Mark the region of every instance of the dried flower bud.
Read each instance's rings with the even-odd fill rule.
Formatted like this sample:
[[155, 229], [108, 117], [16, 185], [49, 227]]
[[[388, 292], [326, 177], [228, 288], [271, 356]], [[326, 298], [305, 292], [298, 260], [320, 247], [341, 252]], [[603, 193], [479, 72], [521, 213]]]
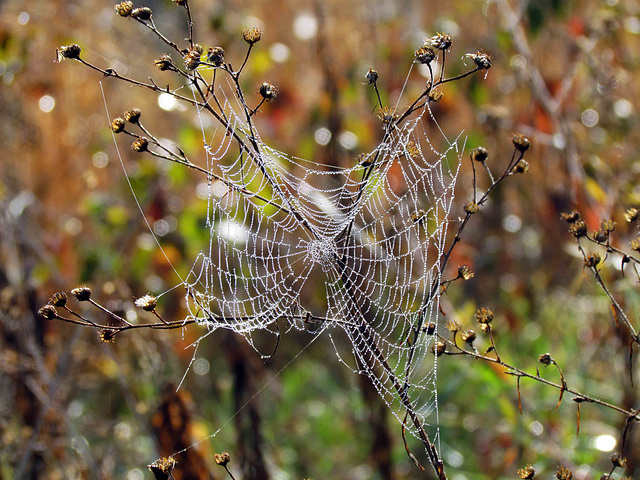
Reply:
[[277, 87], [273, 85], [268, 82], [263, 82], [259, 89], [259, 93], [266, 101], [271, 101], [277, 97], [278, 91]]
[[474, 53], [476, 54], [469, 53], [464, 56], [471, 59], [472, 59], [476, 66], [480, 69], [488, 70], [492, 65], [492, 57], [488, 54], [480, 52]]
[[426, 333], [428, 335], [433, 335], [436, 330], [436, 324], [433, 322], [428, 322], [427, 324], [422, 327], [422, 331]]
[[133, 124], [139, 124], [139, 122], [141, 115], [141, 110], [137, 108], [135, 108], [125, 111], [123, 115], [125, 120]]
[[623, 458], [620, 453], [616, 452], [611, 457], [611, 461], [614, 466], [614, 467], [625, 468], [627, 462], [626, 458]]
[[549, 353], [545, 353], [545, 354], [540, 355], [538, 361], [542, 364], [546, 366], [550, 365], [551, 363], [555, 363], [553, 359]]
[[152, 311], [156, 308], [157, 304], [157, 298], [148, 294], [136, 299], [134, 303], [136, 307], [141, 308], [146, 311]]
[[425, 40], [425, 45], [437, 50], [447, 50], [451, 47], [452, 43], [452, 37], [448, 34], [437, 33], [437, 35]]
[[436, 88], [430, 91], [428, 95], [429, 100], [433, 102], [438, 102], [442, 99], [444, 95], [442, 91], [440, 89]]
[[173, 457], [162, 457], [148, 466], [149, 470], [155, 475], [156, 480], [168, 480], [171, 476], [171, 472], [177, 463]]
[[230, 457], [229, 453], [225, 452], [222, 452], [224, 453], [214, 455], [214, 460], [216, 464], [225, 467], [230, 461]]
[[627, 222], [632, 222], [638, 219], [640, 212], [638, 209], [634, 208], [629, 208], [625, 213], [624, 215]]
[[115, 337], [116, 331], [108, 329], [104, 329], [99, 332], [99, 337], [102, 343], [112, 343], [115, 341]]
[[133, 2], [131, 1], [125, 1], [115, 5], [114, 8], [118, 15], [122, 17], [126, 17], [130, 16], [133, 10]]
[[368, 84], [374, 84], [378, 81], [379, 75], [377, 71], [373, 69], [369, 68], [368, 72], [365, 75], [366, 81], [367, 79]]
[[561, 219], [567, 222], [568, 223], [574, 223], [580, 220], [581, 219], [580, 214], [577, 210], [573, 210], [572, 212], [568, 213], [561, 213]]
[[473, 342], [477, 339], [477, 335], [475, 331], [471, 329], [467, 330], [465, 330], [460, 333], [460, 338], [470, 346], [473, 347]]
[[262, 31], [257, 28], [248, 28], [242, 31], [242, 35], [243, 39], [250, 45], [252, 45], [260, 41], [262, 35]]
[[124, 131], [125, 125], [125, 120], [120, 117], [116, 117], [111, 123], [111, 128], [114, 133], [119, 133], [123, 131]]
[[148, 150], [148, 142], [147, 138], [143, 137], [139, 137], [132, 143], [131, 148], [136, 152], [140, 153]]
[[474, 273], [465, 265], [462, 265], [458, 267], [458, 278], [462, 278], [464, 280], [468, 280], [474, 277]]
[[527, 465], [522, 469], [518, 469], [517, 473], [520, 479], [525, 480], [529, 480], [534, 478], [535, 474], [535, 470], [531, 465]]
[[202, 55], [204, 51], [204, 47], [201, 45], [196, 43], [191, 47], [190, 51], [193, 52], [197, 53], [198, 55]]
[[494, 318], [494, 314], [492, 310], [482, 307], [483, 308], [477, 310], [475, 317], [478, 323], [483, 324], [487, 324], [491, 323]]
[[569, 469], [565, 468], [559, 465], [556, 474], [556, 478], [559, 480], [572, 480], [573, 476], [573, 472]]
[[131, 17], [132, 17], [139, 20], [144, 21], [150, 20], [152, 15], [152, 11], [150, 8], [146, 7], [142, 7], [138, 8], [135, 8], [131, 13]]
[[418, 223], [420, 224], [424, 223], [425, 211], [421, 209], [417, 211], [413, 213], [412, 212], [411, 218], [414, 223]]
[[593, 253], [588, 255], [584, 258], [584, 264], [586, 267], [593, 268], [597, 266], [601, 261], [601, 256], [597, 253]]
[[72, 44], [67, 46], [63, 46], [58, 49], [58, 60], [63, 59], [80, 59], [81, 47], [77, 44]]
[[225, 52], [222, 47], [212, 47], [208, 49], [207, 58], [207, 62], [212, 64], [213, 66], [218, 67], [224, 64], [224, 60]]
[[56, 308], [52, 305], [47, 304], [49, 305], [45, 305], [38, 310], [38, 314], [42, 317], [48, 320], [54, 319], [58, 316]]
[[522, 174], [528, 173], [529, 170], [529, 166], [528, 162], [521, 158], [514, 168], [513, 172], [516, 173], [524, 173]]
[[614, 220], [606, 219], [601, 221], [601, 229], [609, 233], [609, 232], [613, 232], [617, 226], [617, 224]]
[[529, 139], [524, 136], [523, 134], [518, 133], [513, 135], [512, 142], [517, 150], [521, 152], [524, 152], [530, 148], [530, 143]]
[[471, 151], [470, 158], [475, 161], [477, 161], [483, 163], [488, 159], [488, 151], [483, 147], [476, 147]]
[[89, 287], [83, 286], [71, 290], [71, 294], [79, 301], [88, 301], [90, 298], [91, 294], [91, 290]]
[[468, 203], [464, 206], [465, 213], [466, 212], [470, 214], [474, 214], [478, 212], [479, 210], [479, 206], [476, 202], [472, 201]]
[[154, 65], [161, 71], [171, 70], [175, 70], [175, 66], [173, 64], [171, 57], [167, 54], [163, 54], [162, 56], [154, 61]]
[[434, 60], [436, 56], [435, 51], [431, 48], [423, 46], [414, 52], [415, 58], [415, 62], [422, 64], [429, 64]]
[[432, 346], [431, 350], [437, 358], [438, 357], [442, 355], [446, 352], [446, 343], [443, 341], [438, 341]]
[[630, 242], [630, 246], [632, 250], [639, 252], [640, 252], [640, 237], [638, 237]]
[[579, 238], [583, 237], [587, 235], [587, 227], [585, 222], [581, 220], [579, 220], [573, 223], [572, 223], [569, 229], [570, 232], [574, 237]]
[[58, 292], [53, 295], [49, 301], [49, 304], [58, 307], [63, 307], [66, 305], [67, 299], [67, 294], [64, 292]]

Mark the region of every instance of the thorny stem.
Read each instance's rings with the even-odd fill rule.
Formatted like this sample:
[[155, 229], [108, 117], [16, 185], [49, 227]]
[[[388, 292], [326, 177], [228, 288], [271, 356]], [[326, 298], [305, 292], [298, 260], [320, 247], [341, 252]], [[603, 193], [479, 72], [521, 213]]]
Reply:
[[480, 353], [465, 349], [459, 346], [454, 342], [438, 334], [438, 337], [448, 345], [454, 348], [456, 352], [444, 352], [445, 355], [462, 355], [471, 357], [501, 366], [505, 369], [505, 373], [512, 376], [528, 378], [534, 380], [551, 387], [574, 395], [579, 401], [597, 404], [616, 411], [634, 419], [640, 421], [639, 413], [632, 410], [626, 410], [616, 405], [607, 402], [595, 397], [588, 395], [569, 387], [564, 380], [559, 384], [541, 377], [538, 373], [534, 375], [507, 363], [498, 358], [493, 358]]
[[[623, 322], [630, 331], [633, 341], [640, 344], [640, 339], [636, 330], [631, 323], [628, 317], [606, 285], [600, 274], [597, 265], [589, 267], [599, 285], [610, 300], [615, 309], [622, 318]], [[582, 246], [580, 239], [578, 239], [578, 247], [585, 260], [587, 255]]]

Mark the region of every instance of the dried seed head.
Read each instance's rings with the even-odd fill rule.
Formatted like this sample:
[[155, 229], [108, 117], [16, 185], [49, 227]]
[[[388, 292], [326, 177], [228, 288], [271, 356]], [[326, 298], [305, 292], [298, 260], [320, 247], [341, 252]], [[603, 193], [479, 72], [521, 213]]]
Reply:
[[529, 139], [522, 134], [518, 133], [513, 135], [512, 142], [517, 150], [521, 152], [524, 152], [530, 148], [530, 143]]
[[465, 265], [462, 265], [458, 267], [458, 277], [463, 279], [464, 280], [468, 280], [474, 277], [474, 273]]
[[556, 474], [556, 478], [559, 480], [572, 480], [573, 476], [573, 472], [569, 469], [565, 468], [559, 465]]
[[135, 108], [125, 111], [123, 115], [125, 120], [133, 124], [139, 124], [139, 122], [141, 115], [141, 110], [137, 108]]
[[230, 457], [229, 453], [225, 452], [222, 452], [224, 453], [214, 455], [214, 460], [216, 464], [225, 467], [230, 461]]
[[576, 210], [571, 211], [573, 212], [567, 213], [561, 213], [561, 219], [567, 222], [568, 223], [574, 223], [580, 220], [580, 213]]
[[116, 117], [111, 123], [111, 128], [114, 133], [119, 133], [123, 131], [124, 131], [125, 125], [125, 120], [120, 117]]
[[163, 54], [162, 56], [154, 61], [154, 65], [161, 71], [171, 70], [175, 70], [175, 66], [173, 64], [171, 57], [167, 54]]
[[494, 318], [494, 314], [492, 310], [482, 307], [482, 308], [477, 310], [475, 317], [478, 323], [483, 324], [490, 324]]
[[614, 467], [625, 468], [627, 462], [626, 458], [623, 458], [620, 453], [616, 452], [611, 457], [611, 461], [614, 466]]
[[357, 156], [356, 160], [360, 166], [364, 167], [368, 167], [372, 165], [372, 162], [369, 156], [370, 155], [365, 153], [361, 153]]
[[398, 119], [398, 115], [395, 110], [395, 109], [389, 106], [385, 106], [387, 107], [382, 108], [378, 116], [382, 120], [383, 124], [388, 126]]
[[45, 305], [38, 310], [38, 314], [42, 317], [48, 320], [55, 319], [58, 315], [56, 309], [53, 305]]
[[131, 1], [125, 1], [115, 5], [114, 8], [118, 15], [122, 17], [126, 17], [130, 16], [133, 10], [133, 2]]
[[638, 237], [630, 242], [630, 246], [632, 250], [639, 252], [640, 252], [640, 237]]
[[609, 233], [614, 231], [617, 225], [618, 224], [614, 221], [609, 219], [606, 219], [601, 221], [601, 229]]
[[49, 301], [49, 304], [58, 307], [63, 307], [66, 305], [67, 299], [67, 294], [64, 292], [58, 292], [53, 295]]
[[268, 82], [263, 82], [259, 89], [259, 94], [267, 101], [271, 101], [277, 97], [278, 91], [277, 87], [273, 85]]
[[472, 59], [475, 64], [479, 69], [483, 69], [488, 70], [492, 65], [492, 59], [491, 55], [480, 52], [474, 53], [476, 54], [469, 53], [464, 56], [471, 59]]
[[166, 480], [171, 478], [171, 472], [177, 463], [173, 457], [162, 457], [148, 466], [149, 470], [155, 475], [156, 480]]
[[579, 220], [573, 223], [572, 223], [569, 229], [570, 232], [574, 237], [579, 238], [583, 237], [587, 235], [587, 227], [585, 222], [581, 220]]
[[438, 102], [442, 99], [444, 94], [443, 93], [440, 89], [436, 88], [430, 91], [428, 97], [430, 101], [434, 102]]
[[202, 55], [204, 51], [204, 47], [201, 45], [196, 43], [191, 47], [191, 51], [197, 53], [198, 55]]
[[443, 341], [438, 341], [432, 346], [431, 350], [433, 354], [437, 357], [438, 357], [444, 354], [446, 350], [446, 343]]
[[366, 81], [367, 79], [368, 84], [372, 84], [376, 83], [379, 77], [379, 75], [377, 71], [373, 69], [369, 68], [368, 72], [365, 75]]
[[584, 265], [587, 267], [591, 268], [595, 267], [601, 262], [601, 258], [599, 254], [597, 253], [593, 253], [588, 255], [584, 258]]
[[518, 469], [517, 473], [520, 479], [525, 480], [533, 479], [535, 475], [535, 470], [531, 465], [527, 465], [522, 469]]
[[208, 49], [207, 58], [207, 62], [210, 63], [216, 67], [218, 67], [224, 64], [224, 58], [225, 52], [222, 47], [212, 47]]
[[91, 295], [91, 291], [90, 287], [82, 286], [71, 290], [71, 294], [79, 301], [88, 301]]
[[433, 322], [428, 322], [427, 324], [422, 327], [422, 331], [426, 333], [428, 335], [432, 335], [435, 333], [436, 329], [436, 324]]
[[189, 70], [195, 70], [200, 64], [200, 54], [194, 51], [189, 51], [184, 57], [184, 64], [186, 69]]
[[412, 212], [411, 218], [414, 223], [418, 223], [421, 224], [423, 223], [425, 219], [425, 215], [426, 215], [424, 210], [421, 209], [417, 211], [413, 213]]
[[141, 308], [146, 311], [152, 311], [156, 308], [157, 304], [157, 298], [148, 294], [136, 299], [134, 303], [136, 307]]
[[139, 137], [133, 142], [131, 146], [132, 150], [139, 153], [144, 152], [148, 150], [148, 142], [147, 138], [143, 137]]
[[640, 212], [638, 209], [634, 208], [629, 208], [625, 213], [624, 215], [627, 222], [632, 222], [638, 219]]
[[425, 40], [425, 45], [437, 50], [447, 50], [451, 47], [452, 43], [452, 37], [448, 34], [436, 33], [438, 34], [434, 36]]
[[457, 322], [453, 320], [448, 320], [446, 323], [446, 327], [450, 332], [455, 333], [456, 333], [461, 330], [461, 325]]
[[476, 147], [471, 151], [470, 158], [475, 161], [477, 161], [483, 163], [488, 159], [488, 151], [483, 147]]
[[248, 28], [242, 31], [242, 35], [243, 39], [250, 45], [252, 45], [260, 41], [262, 35], [262, 31], [257, 28]]
[[436, 55], [433, 49], [429, 47], [424, 46], [416, 50], [414, 54], [416, 63], [425, 64], [429, 64], [435, 59]]
[[142, 7], [138, 8], [135, 8], [131, 13], [131, 17], [132, 17], [139, 20], [144, 21], [150, 20], [152, 15], [152, 11], [150, 8], [146, 7]]
[[478, 212], [479, 210], [479, 206], [476, 202], [472, 201], [468, 203], [464, 206], [465, 213], [466, 212], [470, 214], [474, 214]]
[[593, 238], [595, 241], [600, 243], [604, 243], [608, 240], [609, 236], [609, 232], [605, 230], [601, 229], [600, 229], [593, 234]]
[[104, 329], [99, 332], [99, 337], [102, 343], [114, 343], [115, 339], [116, 331], [107, 329]]
[[477, 339], [477, 335], [475, 331], [471, 329], [467, 330], [465, 330], [460, 333], [460, 338], [470, 346], [473, 347], [473, 342]]
[[551, 363], [555, 363], [553, 359], [549, 353], [545, 353], [545, 354], [540, 355], [538, 361], [542, 364], [546, 366], [550, 365]]
[[529, 169], [529, 165], [528, 162], [521, 158], [514, 168], [514, 173], [528, 173]]
[[77, 44], [72, 44], [67, 46], [62, 46], [57, 50], [58, 54], [58, 61], [62, 59], [80, 59], [81, 47]]

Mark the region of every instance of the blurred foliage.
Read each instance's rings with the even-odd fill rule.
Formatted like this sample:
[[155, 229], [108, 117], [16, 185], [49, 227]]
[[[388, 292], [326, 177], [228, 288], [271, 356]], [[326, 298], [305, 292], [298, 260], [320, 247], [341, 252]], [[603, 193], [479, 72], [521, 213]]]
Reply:
[[[612, 320], [609, 301], [585, 271], [559, 214], [577, 206], [592, 231], [605, 216], [619, 222], [612, 242], [624, 249], [636, 233], [623, 221], [623, 210], [640, 202], [638, 116], [640, 13], [634, 0], [508, 1], [339, 1], [265, 2], [192, 0], [197, 36], [205, 45], [222, 45], [237, 64], [245, 52], [239, 33], [247, 24], [261, 24], [266, 32], [249, 65], [244, 87], [252, 94], [265, 79], [279, 86], [280, 96], [256, 117], [263, 136], [272, 146], [301, 157], [347, 165], [379, 140], [382, 132], [372, 111], [376, 96], [364, 85], [367, 68], [377, 68], [384, 103], [397, 99], [417, 45], [437, 31], [450, 32], [455, 41], [448, 59], [448, 76], [465, 71], [464, 52], [490, 51], [494, 66], [487, 74], [448, 84], [433, 113], [448, 137], [464, 132], [467, 150], [481, 144], [489, 150], [492, 166], [509, 161], [511, 134], [519, 130], [531, 138], [530, 173], [506, 182], [466, 230], [451, 266], [468, 264], [476, 278], [450, 287], [442, 302], [445, 315], [471, 329], [475, 310], [484, 305], [496, 311], [494, 325], [499, 354], [512, 364], [558, 382], [557, 372], [536, 363], [540, 353], [551, 352], [572, 387], [627, 408], [638, 408], [638, 396], [626, 372], [627, 343]], [[141, 108], [151, 130], [179, 144], [190, 156], [199, 156], [202, 142], [198, 121], [190, 110], [159, 113], [154, 95], [127, 87], [72, 63], [54, 64], [55, 47], [77, 41], [90, 60], [144, 80], [163, 46], [136, 24], [117, 17], [111, 4], [95, 0], [25, 2], [10, 0], [0, 3], [0, 136], [5, 149], [0, 164], [1, 240], [0, 283], [1, 319], [0, 478], [151, 478], [145, 466], [166, 453], [150, 426], [166, 384], [178, 384], [191, 360], [199, 329], [121, 335], [115, 344], [101, 344], [95, 332], [38, 318], [35, 313], [53, 292], [88, 283], [106, 306], [132, 316], [133, 298], [171, 288], [177, 280], [143, 222], [123, 173], [125, 168], [146, 219], [160, 236], [164, 251], [183, 276], [208, 239], [206, 204], [197, 195], [202, 179], [184, 169], [133, 156], [125, 144], [115, 146], [108, 130], [108, 116], [134, 106]], [[211, 477], [224, 478], [212, 460], [214, 452], [230, 451], [232, 468], [240, 468], [234, 456], [244, 446], [240, 432], [248, 400], [259, 412], [263, 452], [271, 478], [385, 478], [379, 456], [374, 453], [376, 402], [363, 395], [366, 387], [336, 360], [330, 341], [297, 333], [284, 336], [273, 360], [253, 367], [247, 399], [236, 397], [237, 377], [227, 336], [212, 336], [203, 341], [181, 389], [189, 394], [182, 408], [192, 411], [188, 432], [193, 442], [220, 431], [197, 449]], [[609, 454], [597, 449], [596, 438], [609, 434], [619, 442], [625, 418], [612, 411], [583, 403], [580, 431], [576, 436], [576, 405], [567, 397], [556, 412], [557, 392], [523, 378], [521, 384], [523, 415], [519, 413], [515, 377], [467, 358], [443, 355], [439, 365], [440, 442], [448, 473], [456, 480], [516, 478], [516, 470], [529, 462], [548, 479], [560, 464], [573, 469], [576, 480], [598, 478], [610, 469]], [[385, 415], [393, 479], [417, 478], [420, 474], [406, 455], [398, 423]], [[638, 277], [611, 264], [602, 272], [629, 312], [639, 312]], [[148, 2], [157, 24], [171, 38], [185, 37], [183, 13], [167, 0]], [[180, 319], [182, 291], [163, 296], [160, 307], [167, 317]], [[318, 31], [307, 41], [295, 36], [294, 22], [304, 15], [315, 20]], [[470, 196], [471, 174], [466, 155], [458, 182], [461, 206]], [[640, 475], [637, 434], [629, 458], [629, 475]], [[418, 92], [427, 80], [414, 65], [407, 89]], [[324, 148], [315, 142], [318, 128], [330, 128], [332, 139]], [[356, 134], [357, 147], [340, 145], [341, 132]], [[421, 445], [409, 438], [411, 451], [423, 462]], [[434, 147], [445, 141], [430, 124]], [[480, 336], [478, 350], [487, 349], [489, 340]], [[556, 105], [546, 97], [562, 94]]]

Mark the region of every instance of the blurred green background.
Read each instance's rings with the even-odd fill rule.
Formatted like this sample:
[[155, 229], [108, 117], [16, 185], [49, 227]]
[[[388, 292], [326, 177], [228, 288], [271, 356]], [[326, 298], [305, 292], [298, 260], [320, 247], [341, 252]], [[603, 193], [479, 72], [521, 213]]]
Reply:
[[[311, 337], [303, 332], [284, 335], [274, 359], [265, 365], [240, 337], [221, 332], [202, 342], [179, 395], [174, 392], [193, 356], [188, 346], [203, 333], [197, 328], [122, 334], [113, 345], [100, 343], [97, 332], [39, 318], [35, 313], [54, 292], [87, 284], [112, 311], [130, 312], [135, 297], [171, 288], [178, 281], [152, 240], [131, 195], [109, 131], [105, 103], [112, 117], [130, 107], [140, 107], [156, 136], [174, 140], [194, 159], [202, 154], [199, 124], [193, 110], [158, 106], [156, 96], [101, 76], [73, 62], [54, 63], [56, 47], [76, 42], [83, 48], [83, 59], [137, 78], [163, 80], [152, 61], [166, 50], [148, 31], [114, 13], [113, 4], [96, 0], [0, 2], [0, 133], [4, 149], [0, 164], [0, 478], [51, 479], [152, 478], [145, 465], [220, 430], [216, 436], [177, 458], [176, 479], [226, 477], [213, 461], [213, 452], [229, 451], [232, 469], [240, 478], [389, 479], [432, 478], [417, 470], [404, 451], [400, 428], [368, 383], [339, 364], [326, 337], [307, 347]], [[451, 287], [441, 301], [447, 317], [472, 328], [476, 309], [484, 305], [496, 312], [494, 330], [502, 359], [534, 373], [539, 354], [550, 352], [564, 371], [569, 386], [627, 408], [638, 408], [638, 395], [626, 371], [629, 338], [612, 320], [609, 301], [583, 267], [576, 247], [558, 214], [578, 207], [591, 231], [606, 217], [619, 222], [612, 242], [624, 249], [637, 232], [623, 220], [624, 209], [640, 204], [638, 142], [640, 8], [635, 1], [473, 0], [433, 1], [191, 1], [196, 40], [207, 47], [221, 45], [236, 65], [247, 51], [239, 32], [247, 26], [260, 26], [265, 32], [252, 57], [242, 86], [253, 95], [264, 80], [279, 86], [280, 96], [262, 109], [257, 122], [266, 143], [287, 153], [316, 161], [351, 165], [358, 153], [370, 150], [381, 137], [373, 92], [363, 83], [368, 67], [376, 68], [384, 102], [397, 99], [417, 47], [435, 32], [451, 33], [454, 43], [447, 57], [448, 76], [467, 71], [463, 54], [482, 50], [494, 56], [491, 71], [443, 86], [444, 97], [433, 110], [444, 132], [453, 137], [464, 132], [467, 149], [483, 144], [496, 171], [510, 159], [512, 133], [522, 132], [532, 140], [529, 174], [507, 180], [465, 232], [446, 277], [464, 263], [475, 272], [475, 279]], [[523, 414], [519, 415], [515, 379], [492, 367], [463, 357], [444, 356], [439, 359], [440, 448], [451, 480], [515, 478], [517, 469], [530, 462], [543, 478], [551, 478], [559, 464], [573, 469], [576, 480], [598, 478], [610, 469], [609, 452], [618, 448], [625, 417], [594, 405], [582, 404], [580, 433], [576, 436], [576, 405], [567, 396], [556, 411], [557, 392], [523, 379], [521, 386]], [[142, 206], [172, 263], [185, 273], [207, 241], [206, 203], [197, 196], [198, 177], [147, 158], [135, 161], [127, 143], [119, 146]], [[633, 320], [640, 304], [638, 278], [630, 269], [624, 279], [613, 257], [602, 273]], [[170, 1], [149, 1], [157, 25], [170, 39], [186, 37], [185, 13]], [[471, 195], [472, 175], [465, 161], [458, 180], [458, 216]], [[159, 306], [167, 318], [181, 318], [183, 291], [164, 296]], [[639, 438], [632, 433], [627, 449], [628, 475], [640, 474]], [[427, 78], [414, 66], [408, 89], [415, 94], [423, 88]], [[411, 451], [426, 465], [421, 446], [410, 438]], [[543, 377], [558, 381], [556, 371], [539, 366]], [[332, 134], [325, 146], [316, 141], [318, 131]]]

